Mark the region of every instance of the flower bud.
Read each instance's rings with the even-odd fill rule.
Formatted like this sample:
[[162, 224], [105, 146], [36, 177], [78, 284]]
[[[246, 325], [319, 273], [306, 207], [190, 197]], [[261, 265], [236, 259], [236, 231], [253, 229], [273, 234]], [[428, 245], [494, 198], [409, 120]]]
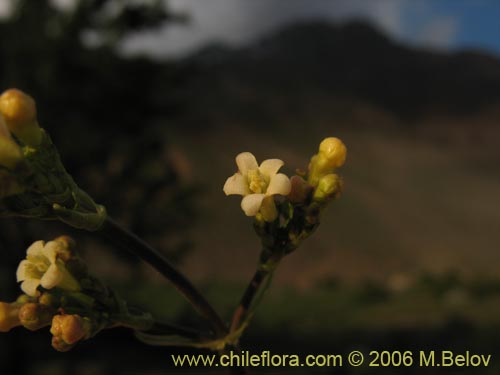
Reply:
[[330, 137], [323, 140], [320, 144], [319, 148], [319, 152], [325, 156], [329, 162], [329, 164], [332, 168], [336, 168], [340, 167], [344, 164], [346, 157], [347, 150], [345, 144], [339, 139], [334, 137]]
[[318, 154], [313, 156], [309, 164], [309, 173], [308, 182], [312, 185], [316, 187], [322, 177], [333, 172], [337, 168], [344, 164], [346, 157], [347, 149], [340, 139], [334, 137], [330, 137], [323, 140], [320, 145]]
[[13, 140], [8, 138], [0, 137], [0, 165], [9, 169], [12, 170], [22, 161], [22, 156], [21, 151], [19, 147]]
[[38, 146], [41, 141], [42, 133], [37, 121], [37, 113], [35, 101], [30, 96], [19, 90], [15, 89], [9, 89], [0, 96], [0, 111], [3, 115], [10, 131], [22, 142], [30, 146]]
[[0, 302], [0, 332], [6, 332], [10, 331], [14, 327], [21, 325], [19, 318], [19, 311], [22, 305], [22, 304], [16, 302], [12, 303]]
[[53, 336], [52, 344], [55, 349], [59, 351], [67, 351], [80, 340], [90, 337], [91, 329], [91, 324], [89, 320], [85, 319], [78, 315], [55, 315], [52, 320], [52, 325], [50, 331]]
[[290, 202], [295, 203], [304, 203], [311, 192], [312, 188], [302, 177], [295, 175], [297, 176], [292, 176], [290, 180], [291, 184], [291, 190], [288, 196]]
[[55, 314], [55, 310], [46, 305], [37, 303], [25, 303], [21, 308], [19, 312], [19, 319], [22, 325], [26, 328], [30, 330], [34, 331], [47, 326], [51, 324], [52, 318]]
[[28, 295], [24, 294], [21, 294], [16, 300], [17, 303], [24, 304], [30, 302], [35, 302], [37, 299]]
[[12, 170], [21, 162], [22, 158], [22, 154], [20, 148], [11, 137], [6, 125], [3, 116], [0, 111], [0, 165]]
[[327, 200], [332, 197], [341, 190], [341, 181], [338, 175], [334, 174], [329, 174], [324, 176], [320, 179], [317, 187], [312, 198], [317, 201], [323, 201]]
[[58, 351], [61, 352], [66, 352], [72, 349], [75, 345], [75, 344], [70, 345], [65, 342], [64, 341], [60, 336], [53, 336], [52, 339], [51, 343], [53, 348]]
[[43, 292], [39, 298], [38, 296], [38, 303], [44, 305], [54, 307], [60, 306], [61, 302], [61, 298], [54, 295], [49, 292]]
[[0, 137], [7, 138], [11, 139], [12, 138], [9, 130], [5, 121], [4, 117], [0, 111]]
[[57, 244], [56, 249], [57, 247], [57, 254], [58, 258], [65, 262], [69, 260], [74, 257], [74, 250], [76, 246], [76, 241], [69, 236], [63, 235], [58, 237], [53, 240]]

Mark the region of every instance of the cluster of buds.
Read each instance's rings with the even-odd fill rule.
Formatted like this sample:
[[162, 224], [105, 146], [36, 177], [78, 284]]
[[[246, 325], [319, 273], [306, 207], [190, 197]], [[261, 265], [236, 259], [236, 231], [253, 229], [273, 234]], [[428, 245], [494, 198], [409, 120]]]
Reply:
[[43, 219], [59, 219], [75, 227], [90, 230], [96, 230], [102, 225], [106, 217], [106, 212], [103, 206], [98, 205], [82, 190], [78, 187], [72, 178], [66, 171], [60, 159], [58, 152], [47, 133], [38, 125], [36, 105], [33, 99], [22, 91], [15, 89], [9, 89], [0, 95], [0, 216], [18, 216]]
[[299, 172], [289, 179], [286, 175], [277, 172], [284, 165], [283, 161], [276, 159], [265, 160], [259, 166], [254, 156], [248, 152], [241, 153], [236, 158], [238, 172], [227, 179], [223, 189], [226, 195], [235, 194], [243, 196], [241, 206], [246, 215], [255, 217], [254, 227], [262, 242], [263, 248], [260, 263], [262, 267], [273, 267], [281, 257], [295, 250], [303, 240], [312, 234], [319, 224], [320, 214], [330, 201], [338, 196], [342, 189], [342, 179], [334, 172], [344, 164], [346, 156], [346, 147], [339, 138], [330, 137], [323, 140], [320, 144], [318, 153], [311, 158], [307, 172]]
[[37, 241], [28, 248], [26, 258], [20, 262], [17, 272], [17, 281], [21, 283], [21, 288], [24, 293], [13, 303], [0, 302], [0, 332], [7, 332], [18, 325], [30, 330], [36, 330], [49, 326], [52, 334], [52, 346], [59, 351], [68, 351], [80, 341], [89, 339], [105, 328], [124, 326], [145, 330], [152, 326], [152, 317], [148, 314], [131, 313], [126, 304], [117, 294], [94, 277], [88, 274], [86, 265], [76, 253], [74, 240], [67, 236], [61, 236], [49, 242]]

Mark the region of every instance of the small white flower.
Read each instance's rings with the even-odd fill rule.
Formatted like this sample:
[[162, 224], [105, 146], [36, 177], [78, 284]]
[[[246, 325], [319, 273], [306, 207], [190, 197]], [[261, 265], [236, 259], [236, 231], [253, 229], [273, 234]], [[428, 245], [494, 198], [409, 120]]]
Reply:
[[272, 196], [278, 194], [287, 196], [290, 193], [291, 185], [289, 178], [285, 175], [277, 172], [284, 164], [283, 160], [275, 159], [269, 159], [262, 162], [259, 166], [254, 155], [248, 152], [242, 152], [235, 158], [239, 171], [227, 179], [223, 189], [226, 195], [230, 195], [235, 194], [244, 196], [241, 202], [241, 207], [247, 216], [254, 216], [260, 211], [266, 221], [271, 221], [275, 220], [278, 214]]
[[27, 255], [26, 259], [21, 261], [18, 267], [16, 275], [18, 282], [22, 282], [21, 288], [25, 294], [34, 297], [41, 295], [37, 288], [41, 286], [46, 289], [50, 289], [56, 287], [72, 291], [76, 291], [80, 290], [80, 285], [69, 272], [66, 268], [64, 261], [60, 258], [63, 254], [67, 254], [62, 244], [58, 241], [50, 241], [44, 244], [44, 241], [35, 241], [27, 250]]

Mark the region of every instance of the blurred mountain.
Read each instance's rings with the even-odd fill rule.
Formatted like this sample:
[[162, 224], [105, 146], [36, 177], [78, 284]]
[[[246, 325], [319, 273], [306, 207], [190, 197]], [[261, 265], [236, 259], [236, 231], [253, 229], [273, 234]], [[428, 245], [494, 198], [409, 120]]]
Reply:
[[[453, 53], [406, 46], [390, 39], [379, 30], [365, 22], [357, 21], [339, 25], [322, 22], [313, 22], [291, 25], [242, 49], [232, 49], [217, 45], [207, 47], [185, 61], [196, 72], [191, 77], [189, 94], [197, 93], [195, 103], [203, 106], [202, 113], [211, 113], [211, 109], [224, 107], [229, 115], [264, 118], [278, 108], [276, 101], [295, 112], [300, 111], [314, 102], [316, 109], [339, 97], [354, 98], [391, 112], [405, 119], [417, 117], [431, 113], [471, 114], [494, 105], [500, 101], [500, 59], [486, 52], [474, 51], [464, 51]], [[266, 105], [270, 100], [273, 105]]]

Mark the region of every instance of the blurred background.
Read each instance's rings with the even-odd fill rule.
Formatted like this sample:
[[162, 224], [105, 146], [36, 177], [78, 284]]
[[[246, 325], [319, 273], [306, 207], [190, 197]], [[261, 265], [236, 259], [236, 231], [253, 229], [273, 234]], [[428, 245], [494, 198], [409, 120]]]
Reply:
[[[348, 148], [348, 160], [341, 172], [345, 180], [345, 193], [329, 207], [316, 234], [280, 265], [271, 290], [242, 341], [244, 349], [277, 353], [347, 353], [351, 350], [451, 350], [494, 355], [489, 369], [453, 369], [451, 373], [498, 374], [500, 339], [500, 176], [498, 167], [500, 160], [500, 4], [494, 0], [471, 1], [463, 0], [422, 1], [400, 0], [269, 0], [150, 0], [0, 0], [0, 91], [14, 86], [31, 94], [37, 101], [41, 126], [49, 131], [69, 172], [113, 217], [167, 254], [202, 289], [224, 317], [229, 318], [255, 268], [260, 249], [249, 218], [242, 214], [237, 197], [226, 198], [221, 190], [226, 178], [235, 172], [234, 155], [251, 150], [258, 159], [281, 158], [288, 174], [305, 167], [325, 136], [342, 137]], [[0, 300], [14, 300], [19, 293], [14, 273], [30, 242], [67, 233], [77, 238], [81, 252], [91, 269], [135, 304], [178, 323], [200, 324], [187, 305], [154, 270], [86, 233], [75, 231], [57, 223], [3, 219], [0, 228]], [[62, 355], [51, 349], [48, 330], [33, 333], [18, 329], [0, 336], [0, 366], [4, 374], [147, 374], [172, 373], [169, 353], [187, 350], [148, 347], [134, 341], [131, 332], [119, 330], [105, 332]], [[308, 373], [368, 373], [366, 369], [322, 369]], [[427, 369], [426, 373], [448, 373], [442, 369]], [[421, 374], [417, 367], [404, 372]]]

